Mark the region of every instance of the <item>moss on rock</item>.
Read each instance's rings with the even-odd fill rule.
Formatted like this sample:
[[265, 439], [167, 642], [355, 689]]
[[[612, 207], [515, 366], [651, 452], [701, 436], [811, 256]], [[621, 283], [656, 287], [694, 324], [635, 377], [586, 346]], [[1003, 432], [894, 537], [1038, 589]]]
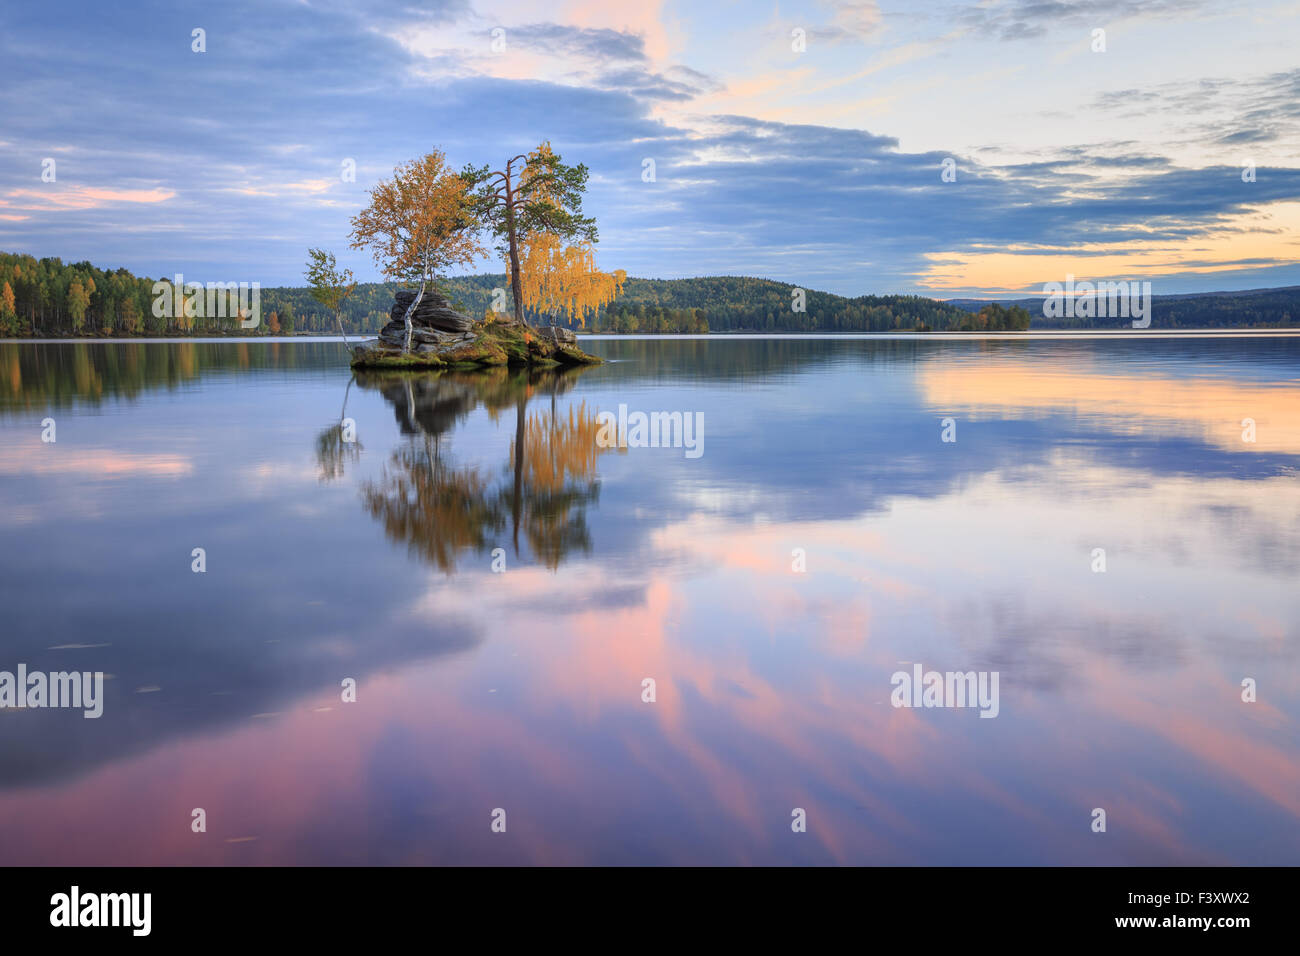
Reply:
[[590, 365], [600, 363], [601, 359], [584, 352], [574, 344], [558, 342], [534, 329], [505, 322], [477, 322], [468, 333], [444, 344], [424, 344], [412, 352], [406, 352], [380, 339], [355, 347], [352, 364], [353, 368], [476, 368], [508, 365], [521, 366]]

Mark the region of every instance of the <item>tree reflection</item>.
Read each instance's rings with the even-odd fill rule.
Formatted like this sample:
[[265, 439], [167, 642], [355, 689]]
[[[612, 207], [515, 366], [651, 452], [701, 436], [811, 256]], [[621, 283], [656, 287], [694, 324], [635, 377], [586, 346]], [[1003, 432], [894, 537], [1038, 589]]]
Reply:
[[[410, 552], [451, 574], [462, 552], [489, 553], [507, 532], [515, 556], [521, 555], [521, 537], [534, 559], [553, 570], [573, 551], [591, 551], [586, 509], [598, 498], [596, 417], [583, 403], [569, 406], [564, 415], [558, 412], [556, 398], [571, 389], [581, 369], [559, 371], [497, 369], [472, 373], [364, 373], [357, 376], [359, 387], [377, 389], [391, 405], [406, 442], [393, 451], [380, 479], [361, 486], [366, 510], [381, 522], [390, 539], [406, 543]], [[513, 406], [516, 430], [507, 461], [496, 477], [486, 469], [458, 464], [448, 445], [453, 428], [481, 405], [494, 420]], [[538, 396], [550, 396], [550, 408], [529, 413], [528, 403]]]
[[363, 447], [345, 426], [347, 401], [353, 383], [351, 379], [345, 392], [343, 405], [338, 422], [325, 429], [317, 436], [316, 447], [316, 455], [320, 472], [319, 481], [326, 482], [342, 477], [347, 464], [354, 464], [359, 460]]
[[446, 572], [454, 571], [457, 555], [465, 549], [484, 550], [490, 546], [492, 533], [501, 531], [504, 521], [487, 481], [476, 468], [455, 468], [441, 452], [441, 443], [438, 438], [426, 434], [395, 450], [381, 480], [363, 485], [362, 495], [368, 512], [382, 522], [386, 533], [392, 540], [406, 542], [411, 553], [431, 562]]
[[590, 552], [590, 539], [586, 522], [586, 507], [597, 499], [598, 483], [594, 479], [597, 457], [603, 450], [596, 443], [597, 426], [595, 414], [587, 410], [585, 403], [569, 407], [567, 420], [557, 416], [553, 400], [550, 411], [525, 417], [522, 404], [517, 412], [517, 433], [511, 448], [514, 471], [512, 506], [512, 529], [515, 552], [519, 550], [519, 531], [522, 524], [531, 551], [550, 568], [555, 570], [565, 554], [575, 549]]

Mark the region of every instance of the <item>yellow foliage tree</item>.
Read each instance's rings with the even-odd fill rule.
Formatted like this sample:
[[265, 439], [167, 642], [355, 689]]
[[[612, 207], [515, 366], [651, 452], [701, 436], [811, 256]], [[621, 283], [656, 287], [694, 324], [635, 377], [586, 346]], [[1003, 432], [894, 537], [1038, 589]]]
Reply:
[[87, 311], [91, 301], [91, 296], [95, 287], [92, 279], [87, 278], [84, 284], [80, 278], [74, 278], [69, 286], [67, 294], [68, 308], [74, 330], [80, 330], [83, 326]]
[[626, 271], [619, 269], [609, 274], [594, 267], [592, 246], [589, 242], [565, 247], [558, 237], [549, 233], [538, 233], [524, 243], [520, 260], [521, 288], [524, 306], [536, 312], [551, 316], [553, 325], [556, 315], [568, 315], [584, 328], [588, 317], [593, 317], [601, 307], [613, 301], [621, 290], [626, 278]]
[[134, 296], [129, 296], [123, 300], [120, 313], [121, 324], [125, 331], [134, 333], [141, 329], [141, 311]]
[[595, 220], [581, 214], [581, 203], [588, 176], [585, 165], [567, 166], [546, 141], [531, 153], [515, 155], [499, 170], [469, 167], [461, 174], [476, 186], [476, 208], [492, 233], [502, 241], [514, 302], [515, 322], [526, 325], [521, 256], [525, 245], [543, 233], [550, 233], [562, 242], [584, 241], [590, 244], [596, 240]]
[[448, 168], [443, 152], [435, 150], [421, 158], [396, 167], [392, 180], [382, 181], [370, 190], [370, 204], [352, 219], [351, 248], [368, 248], [387, 278], [420, 284], [420, 291], [405, 315], [407, 331], [406, 349], [410, 350], [411, 316], [429, 284], [448, 266], [467, 265], [486, 252], [477, 240], [468, 180]]

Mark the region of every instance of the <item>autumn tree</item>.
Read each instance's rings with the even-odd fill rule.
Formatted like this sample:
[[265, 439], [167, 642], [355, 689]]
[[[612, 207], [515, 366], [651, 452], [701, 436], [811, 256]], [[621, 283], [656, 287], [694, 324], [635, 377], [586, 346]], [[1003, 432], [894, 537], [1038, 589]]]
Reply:
[[75, 331], [79, 331], [83, 326], [90, 303], [91, 296], [95, 287], [92, 279], [87, 279], [83, 284], [83, 280], [79, 277], [71, 280], [67, 292], [68, 311], [72, 321], [72, 326]]
[[607, 273], [595, 268], [591, 243], [584, 243], [565, 247], [559, 237], [547, 232], [539, 232], [523, 244], [520, 260], [522, 298], [525, 308], [552, 316], [567, 314], [581, 326], [585, 327], [588, 316], [594, 317], [601, 307], [613, 301], [621, 290], [627, 274], [622, 269]]
[[404, 349], [409, 351], [412, 331], [411, 316], [429, 285], [451, 265], [467, 265], [486, 253], [476, 238], [477, 226], [470, 194], [471, 182], [447, 167], [444, 154], [436, 149], [422, 158], [396, 167], [392, 180], [382, 181], [370, 190], [370, 204], [352, 219], [351, 248], [368, 248], [385, 277], [411, 285], [418, 280], [421, 288], [404, 316], [406, 334]]
[[549, 233], [562, 242], [596, 242], [595, 219], [583, 216], [581, 204], [588, 177], [585, 165], [566, 166], [547, 142], [543, 142], [535, 151], [511, 157], [501, 169], [493, 171], [486, 167], [466, 167], [461, 176], [475, 188], [476, 210], [492, 233], [502, 244], [510, 274], [516, 323], [525, 324], [523, 278], [521, 267], [521, 248], [540, 233]]
[[139, 331], [141, 323], [141, 314], [139, 306], [134, 296], [129, 296], [123, 299], [119, 315], [120, 321], [124, 330], [129, 333], [134, 333]]
[[338, 270], [334, 254], [321, 249], [310, 248], [305, 277], [308, 281], [312, 296], [334, 315], [340, 333], [343, 337], [346, 345], [346, 336], [341, 321], [341, 305], [353, 292], [357, 284], [350, 269]]
[[7, 280], [0, 289], [0, 329], [10, 331], [12, 325], [16, 325], [16, 314], [15, 295], [10, 284]]

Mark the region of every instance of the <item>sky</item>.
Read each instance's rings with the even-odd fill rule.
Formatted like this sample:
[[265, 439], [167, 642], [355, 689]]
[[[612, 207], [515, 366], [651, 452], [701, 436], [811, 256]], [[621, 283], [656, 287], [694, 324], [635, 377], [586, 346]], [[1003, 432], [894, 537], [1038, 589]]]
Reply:
[[[910, 293], [939, 297], [1031, 295], [1065, 278], [1151, 281], [1154, 294], [1300, 285], [1300, 0], [1245, 4], [1212, 0], [986, 0], [980, 3], [711, 0], [523, 2], [511, 0], [224, 0], [220, 3], [54, 1], [7, 5], [0, 19], [0, 249], [152, 275], [301, 286], [307, 247], [329, 248], [365, 282], [381, 278], [367, 252], [348, 249], [349, 220], [396, 165], [439, 147], [453, 166], [492, 164], [549, 140], [565, 160], [591, 169], [585, 209], [600, 225], [597, 265], [643, 277], [754, 275], [847, 295]], [[495, 255], [473, 271], [503, 272]]]

